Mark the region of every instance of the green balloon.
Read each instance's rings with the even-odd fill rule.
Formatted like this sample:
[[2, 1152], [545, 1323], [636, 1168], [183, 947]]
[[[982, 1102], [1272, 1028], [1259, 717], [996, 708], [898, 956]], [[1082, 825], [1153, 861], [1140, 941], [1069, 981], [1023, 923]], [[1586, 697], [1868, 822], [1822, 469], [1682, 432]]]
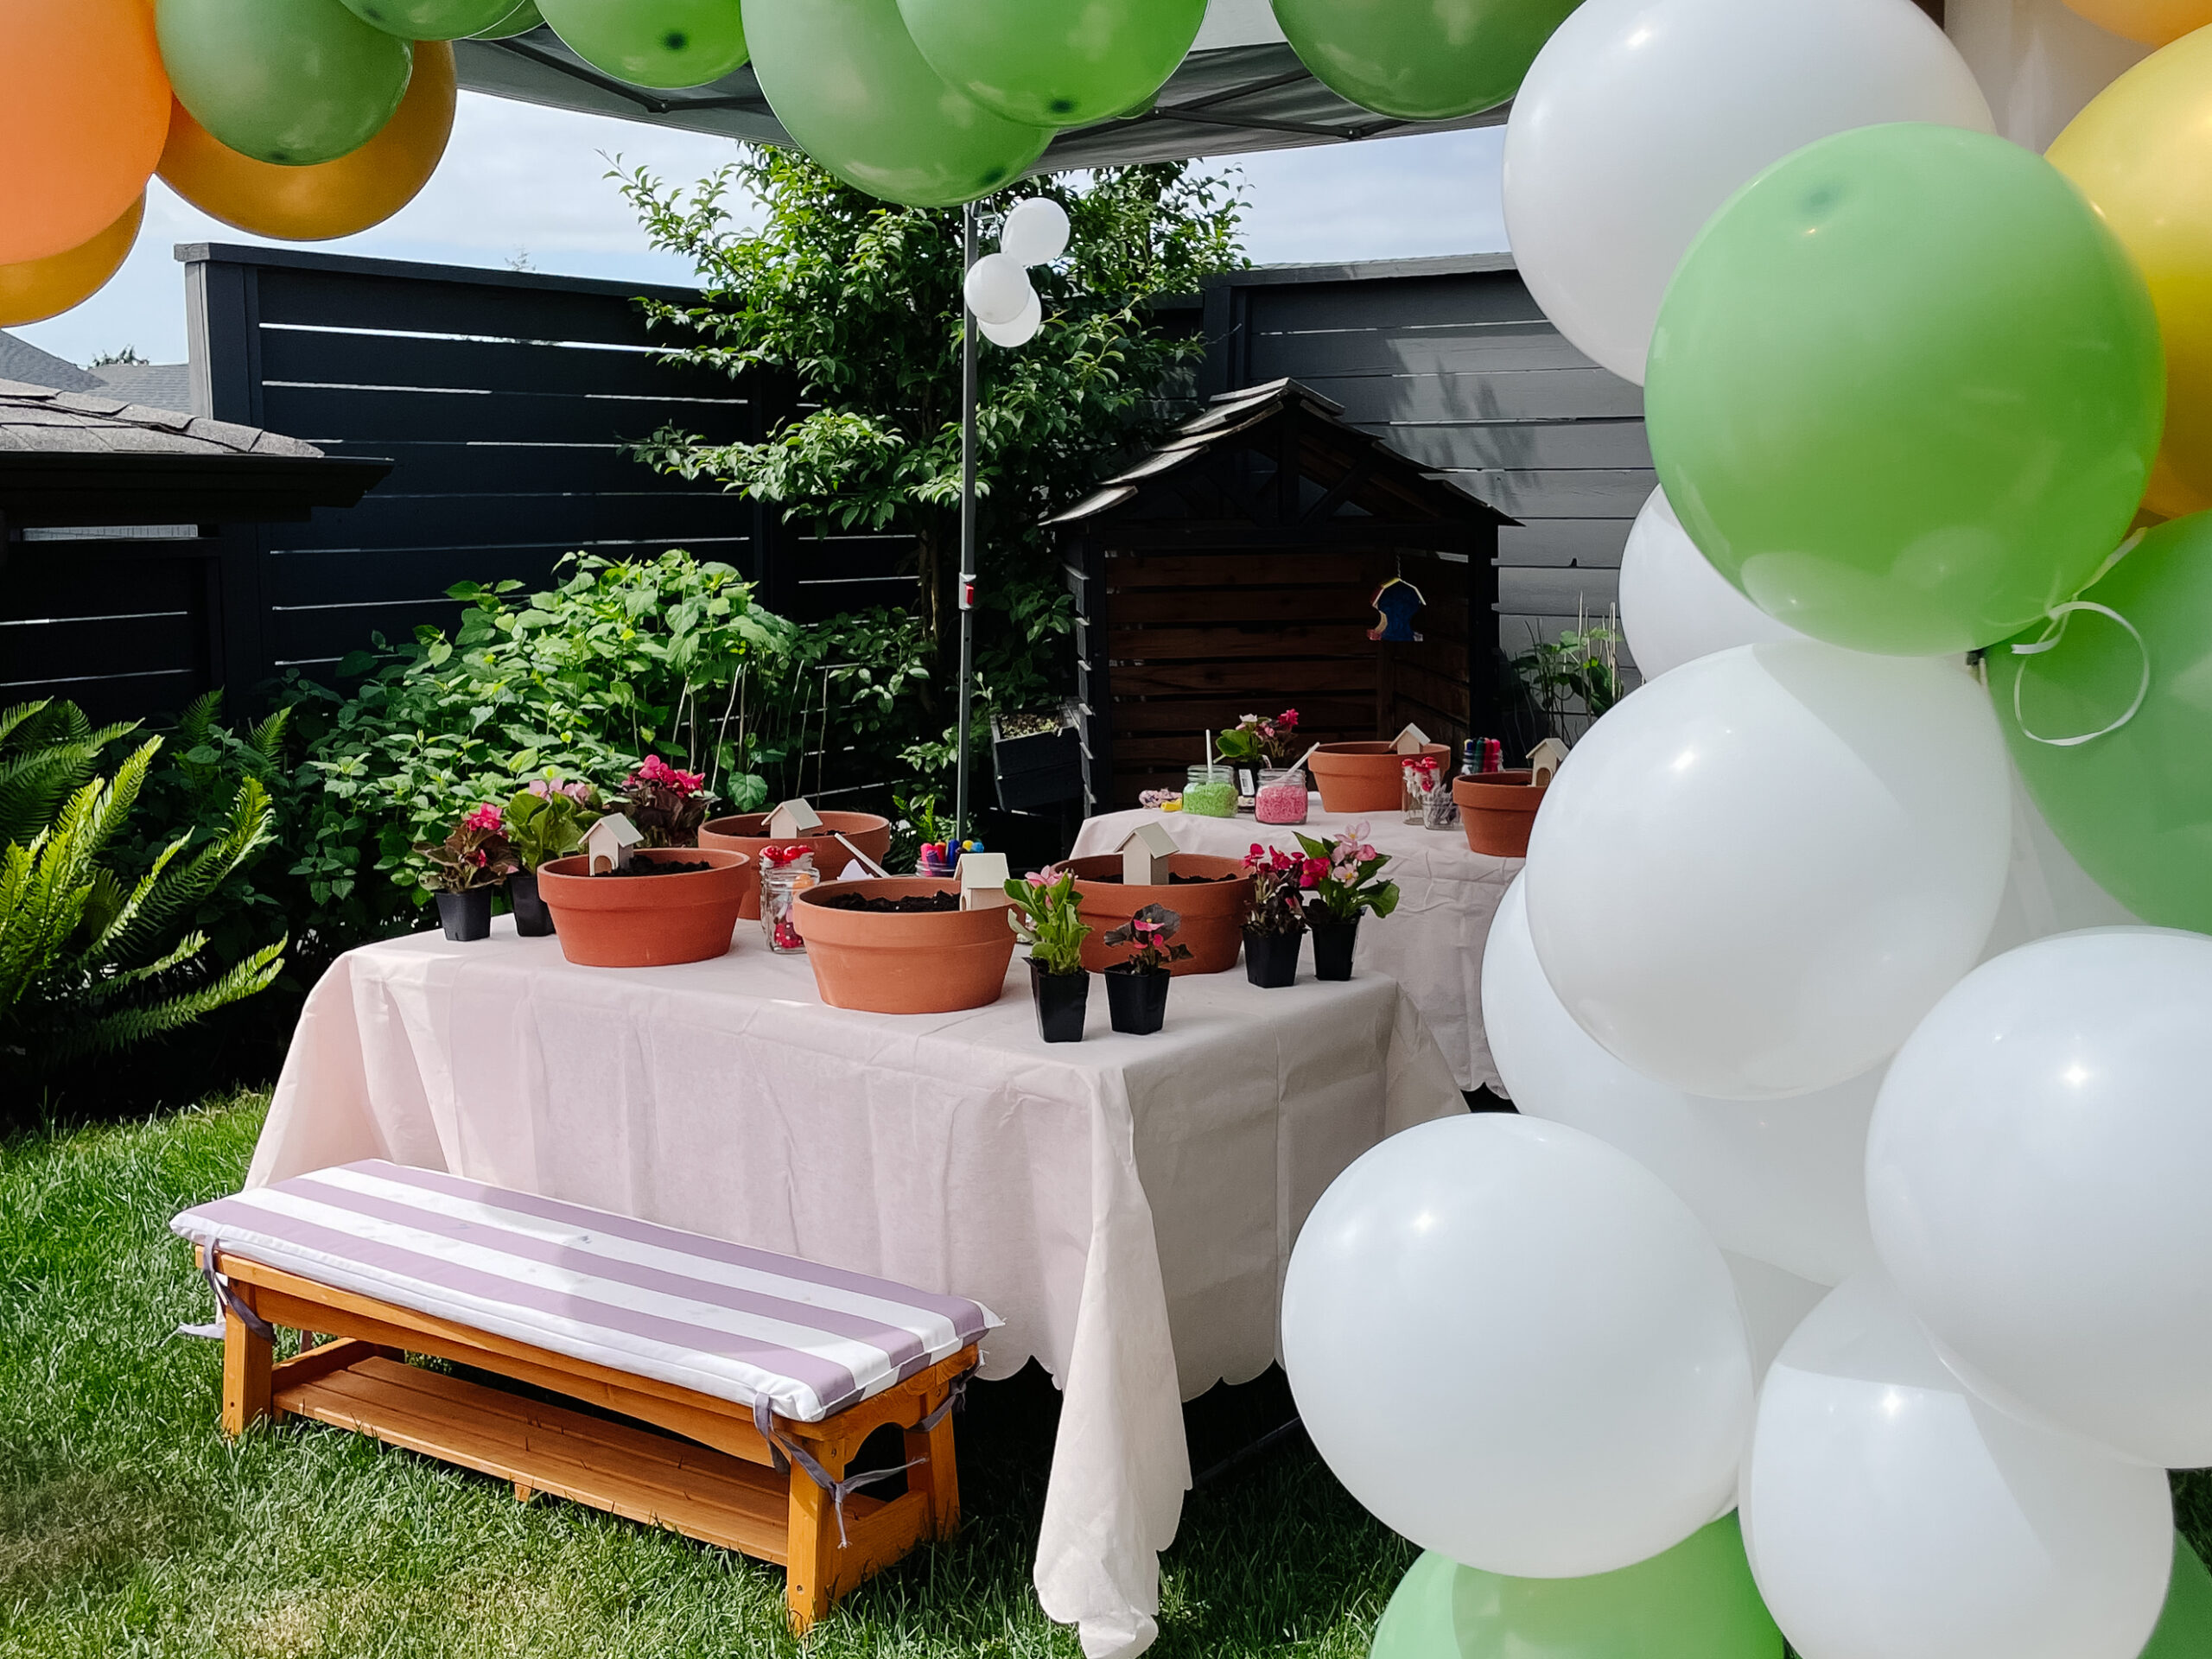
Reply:
[[[1989, 689], [2018, 768], [2053, 832], [2091, 877], [2137, 915], [2154, 924], [2212, 933], [2212, 512], [2187, 517], [2153, 529], [2080, 598], [2119, 613], [2142, 635], [2141, 647], [2122, 626], [2095, 612], [2069, 613], [2058, 643], [2049, 651], [2023, 655], [2012, 647], [2035, 643], [2049, 630], [2038, 626], [1986, 656]], [[2095, 734], [2125, 715], [2142, 686], [2146, 653], [2151, 682], [2140, 709], [2118, 728], [2069, 746], [2046, 741]]]
[[557, 36], [584, 61], [627, 83], [662, 89], [677, 89], [712, 84], [745, 64], [749, 48], [738, 0], [539, 0], [539, 10]]
[[1087, 0], [1081, 5], [1039, 5], [1036, 0], [899, 0], [899, 12], [924, 58], [940, 77], [988, 110], [1014, 123], [1060, 129], [1106, 120], [1151, 99], [1186, 55], [1206, 13], [1206, 0]]
[[409, 41], [432, 40], [444, 41], [476, 35], [498, 24], [512, 8], [512, 0], [342, 0], [348, 9], [374, 27]]
[[497, 40], [514, 37], [542, 26], [543, 20], [535, 0], [521, 0], [521, 3], [516, 5], [491, 27], [479, 31], [471, 39]]
[[1421, 1556], [1395, 1593], [1376, 1630], [1370, 1659], [1782, 1659], [1784, 1641], [1753, 1584], [1735, 1514], [1731, 1513], [1661, 1555], [1617, 1572], [1575, 1580], [1512, 1579], [1461, 1566], [1432, 1552]]
[[1043, 152], [1052, 134], [1049, 129], [1009, 122], [965, 96], [931, 69], [906, 30], [896, 0], [781, 0], [757, 10], [750, 22], [755, 69], [763, 92], [783, 126], [816, 162], [855, 188], [911, 207], [947, 207], [990, 194], [1020, 175]]
[[1815, 143], [1777, 162], [1726, 203], [1691, 246], [1666, 294], [1648, 359], [1648, 434], [1662, 481], [1686, 529], [1717, 569], [1764, 610], [1805, 633], [1859, 651], [1908, 656], [1957, 652], [2005, 639], [2079, 589], [2126, 533], [2146, 483], [2163, 426], [2164, 359], [2149, 296], [2128, 255], [2075, 188], [2040, 156], [1995, 137], [1940, 125], [1896, 124], [1857, 129]]
[[2212, 1576], [2186, 1540], [2177, 1531], [2173, 1567], [2168, 1596], [2160, 1618], [2140, 1659], [2212, 1659]]
[[1580, 0], [1272, 0], [1274, 16], [1300, 60], [1315, 77], [1347, 100], [1382, 114], [1413, 120], [1447, 119], [1494, 107], [1514, 97], [1535, 56]]
[[337, 0], [159, 0], [156, 19], [161, 53], [175, 93], [186, 110], [219, 143], [251, 158], [282, 165], [314, 165], [347, 155], [382, 131], [405, 95], [412, 68], [412, 44], [371, 26]]

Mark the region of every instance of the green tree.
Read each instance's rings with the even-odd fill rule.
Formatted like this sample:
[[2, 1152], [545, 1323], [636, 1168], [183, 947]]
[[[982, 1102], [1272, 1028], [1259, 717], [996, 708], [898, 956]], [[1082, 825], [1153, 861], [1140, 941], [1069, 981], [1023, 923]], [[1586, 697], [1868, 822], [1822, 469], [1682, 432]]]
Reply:
[[[653, 323], [691, 338], [670, 355], [732, 374], [779, 376], [795, 391], [801, 410], [755, 443], [713, 444], [671, 425], [640, 448], [651, 464], [782, 505], [795, 525], [912, 535], [917, 548], [922, 620], [932, 651], [942, 646], [955, 615], [961, 454], [961, 213], [895, 207], [846, 188], [798, 152], [755, 147], [686, 193], [640, 169], [618, 175], [655, 245], [693, 262], [706, 297], [696, 308], [648, 302]], [[988, 694], [1003, 708], [1020, 707], [1065, 683], [1046, 648], [1072, 626], [1041, 520], [1079, 498], [1120, 454], [1156, 435], [1176, 413], [1173, 397], [1205, 349], [1198, 330], [1161, 327], [1155, 302], [1197, 291], [1202, 277], [1243, 264], [1235, 185], [1173, 163], [1102, 170], [1080, 184], [1067, 177], [1031, 181], [979, 205], [982, 245], [989, 246], [1007, 211], [1025, 195], [1050, 194], [1069, 212], [1073, 237], [1063, 260], [1033, 273], [1046, 315], [1039, 334], [1019, 350], [982, 349], [978, 459], [979, 665]], [[753, 197], [765, 216], [756, 230], [732, 219], [733, 194]]]

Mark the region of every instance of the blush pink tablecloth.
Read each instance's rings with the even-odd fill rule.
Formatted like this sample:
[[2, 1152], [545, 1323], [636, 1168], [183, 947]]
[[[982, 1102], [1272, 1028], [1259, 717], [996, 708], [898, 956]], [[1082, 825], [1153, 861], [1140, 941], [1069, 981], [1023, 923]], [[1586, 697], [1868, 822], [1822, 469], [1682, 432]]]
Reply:
[[1103, 988], [1094, 984], [1088, 1041], [1042, 1045], [1019, 960], [996, 1005], [961, 1014], [881, 1017], [823, 1007], [804, 959], [769, 956], [748, 927], [728, 957], [686, 967], [611, 972], [569, 966], [554, 939], [519, 940], [501, 921], [490, 942], [461, 945], [426, 933], [349, 953], [309, 996], [256, 1154], [251, 1185], [372, 1156], [567, 1199], [981, 1300], [1007, 1321], [984, 1344], [984, 1375], [1003, 1378], [1036, 1357], [1065, 1391], [1033, 1580], [1046, 1613], [1077, 1625], [1090, 1659], [1139, 1654], [1156, 1636], [1159, 1553], [1173, 1541], [1190, 1473], [1179, 1401], [1261, 1373], [1276, 1356], [1279, 1289], [1292, 1244], [1309, 1208], [1342, 1167], [1388, 1133], [1462, 1109], [1450, 1070], [1413, 1001], [1382, 975], [1262, 992], [1236, 973], [1176, 981], [1164, 1033], [1138, 1039], [1109, 1031]]
[[1137, 823], [1149, 820], [1164, 825], [1185, 851], [1242, 857], [1254, 842], [1294, 852], [1298, 833], [1329, 840], [1357, 821], [1369, 823], [1370, 842], [1394, 859], [1386, 874], [1401, 886], [1401, 906], [1389, 918], [1363, 920], [1354, 956], [1357, 969], [1388, 975], [1400, 982], [1418, 1006], [1464, 1090], [1485, 1085], [1503, 1093], [1484, 1033], [1480, 1002], [1481, 965], [1491, 919], [1522, 861], [1477, 855], [1468, 848], [1462, 830], [1436, 831], [1405, 823], [1397, 810], [1353, 817], [1323, 813], [1314, 793], [1306, 825], [1261, 825], [1249, 814], [1226, 819], [1138, 809], [1102, 815], [1084, 822], [1073, 848], [1077, 857], [1113, 852]]

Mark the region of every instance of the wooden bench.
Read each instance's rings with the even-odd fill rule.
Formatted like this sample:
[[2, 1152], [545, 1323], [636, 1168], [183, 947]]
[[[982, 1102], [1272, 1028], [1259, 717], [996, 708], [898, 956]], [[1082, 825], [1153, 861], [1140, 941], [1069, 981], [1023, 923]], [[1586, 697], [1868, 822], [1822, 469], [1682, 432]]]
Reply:
[[[791, 1627], [802, 1634], [842, 1595], [922, 1542], [954, 1531], [960, 1507], [950, 1409], [978, 1357], [975, 1338], [996, 1321], [980, 1306], [537, 1198], [373, 1161], [321, 1173], [186, 1211], [172, 1225], [192, 1240], [219, 1300], [224, 1352], [222, 1427], [234, 1435], [260, 1420], [296, 1415], [342, 1427], [510, 1482], [520, 1501], [549, 1493], [785, 1566]], [[601, 1316], [651, 1328], [695, 1293], [694, 1316], [771, 1331], [773, 1340], [722, 1329], [722, 1352], [607, 1356]], [[823, 1368], [801, 1365], [798, 1382], [773, 1374], [778, 1355], [844, 1358], [877, 1344], [890, 1349], [883, 1372], [855, 1381], [856, 1399], [818, 1401], [808, 1389]], [[582, 1402], [582, 1411], [404, 1363], [404, 1354], [427, 1355]], [[474, 1267], [407, 1259], [427, 1251], [432, 1233], [410, 1234], [405, 1206], [423, 1200], [442, 1207], [422, 1218], [460, 1243]], [[516, 1302], [485, 1294], [480, 1268], [511, 1249], [531, 1251]], [[887, 1426], [899, 1431], [905, 1467], [850, 1473], [864, 1442]], [[906, 1309], [927, 1342], [902, 1343], [891, 1325], [872, 1344], [852, 1338], [876, 1308]], [[815, 1349], [787, 1347], [791, 1330], [778, 1314], [842, 1326]], [[328, 1338], [277, 1363], [271, 1338], [278, 1327]], [[842, 1310], [763, 1294], [757, 1287], [812, 1285]], [[352, 1249], [335, 1236], [350, 1204], [365, 1236]], [[863, 1487], [904, 1473], [904, 1494], [871, 1497]], [[624, 1302], [606, 1300], [608, 1270], [627, 1274]], [[694, 1363], [706, 1388], [674, 1379]], [[667, 1270], [681, 1256], [708, 1280]], [[445, 1274], [467, 1276], [474, 1290], [455, 1294]], [[786, 1415], [770, 1390], [807, 1414]]]

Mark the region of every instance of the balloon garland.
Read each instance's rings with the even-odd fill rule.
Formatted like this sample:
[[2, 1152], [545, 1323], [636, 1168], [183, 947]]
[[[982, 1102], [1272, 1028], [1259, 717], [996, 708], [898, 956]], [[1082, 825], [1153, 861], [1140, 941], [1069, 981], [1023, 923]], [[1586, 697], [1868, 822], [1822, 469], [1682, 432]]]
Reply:
[[[1325, 1192], [1296, 1245], [1286, 1284], [1282, 1354], [1313, 1442], [1356, 1497], [1427, 1549], [1383, 1617], [1376, 1659], [1664, 1651], [1860, 1659], [2182, 1659], [2212, 1637], [2212, 1576], [2175, 1533], [2166, 1469], [2212, 1465], [2212, 1118], [2201, 1109], [2212, 1021], [2212, 10], [2187, 0], [2072, 0], [2086, 14], [2153, 42], [2200, 25], [2112, 83], [2042, 158], [1991, 136], [1987, 107], [1949, 43], [1907, 0], [1586, 0], [1537, 56], [1507, 127], [1505, 208], [1523, 276], [1570, 340], [1646, 389], [1647, 427], [1660, 478], [1623, 555], [1623, 625], [1648, 680], [1594, 723], [1557, 773], [1488, 939], [1481, 996], [1491, 1051], [1526, 1127], [1459, 1117], [1384, 1141]], [[1733, 1278], [1755, 1387], [1734, 1462], [1741, 1542], [1687, 1577], [1675, 1565], [1715, 1532], [1669, 1503], [1710, 1477], [1682, 1382], [1693, 1353], [1716, 1414], [1737, 1369], [1674, 1228], [1689, 1218]], [[1720, 1592], [1738, 1558], [1778, 1632], [1746, 1628]], [[1677, 1202], [1672, 1213], [1598, 1155], [1611, 1151]], [[1672, 1465], [1634, 1437], [1667, 1434]]]

